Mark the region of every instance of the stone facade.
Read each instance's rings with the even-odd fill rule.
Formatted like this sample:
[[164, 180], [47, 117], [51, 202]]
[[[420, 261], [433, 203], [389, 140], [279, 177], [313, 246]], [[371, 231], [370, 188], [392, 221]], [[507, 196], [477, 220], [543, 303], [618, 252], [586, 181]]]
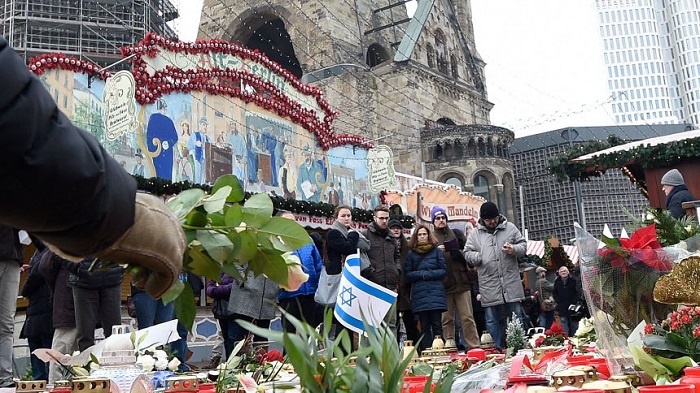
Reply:
[[[508, 155], [513, 136], [511, 131], [489, 126], [489, 113], [493, 105], [488, 101], [484, 76], [484, 64], [476, 50], [472, 25], [470, 0], [437, 0], [422, 3], [412, 18], [408, 18], [404, 5], [390, 5], [396, 2], [363, 0], [332, 2], [321, 0], [204, 0], [199, 39], [218, 38], [242, 44], [259, 50], [306, 82], [314, 84], [323, 90], [327, 99], [340, 114], [334, 123], [336, 132], [357, 134], [393, 147], [396, 171], [421, 176], [421, 161], [426, 163], [426, 177], [435, 180], [452, 179], [468, 191], [474, 191], [477, 176], [487, 180], [488, 198], [500, 204], [508, 217], [512, 218], [513, 165]], [[477, 154], [458, 157], [430, 156], [429, 150], [440, 143], [445, 126], [457, 126], [449, 128], [451, 135], [468, 145], [469, 135], [475, 134], [474, 142], [496, 140], [502, 155]]]

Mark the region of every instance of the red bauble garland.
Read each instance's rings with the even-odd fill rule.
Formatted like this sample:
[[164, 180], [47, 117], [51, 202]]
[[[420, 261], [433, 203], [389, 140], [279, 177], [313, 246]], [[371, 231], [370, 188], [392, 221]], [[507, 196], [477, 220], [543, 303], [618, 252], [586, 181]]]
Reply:
[[[338, 114], [323, 97], [323, 92], [315, 86], [304, 84], [291, 73], [277, 63], [272, 61], [259, 51], [250, 49], [237, 44], [221, 40], [199, 40], [190, 43], [171, 40], [154, 33], [148, 33], [137, 46], [120, 48], [124, 57], [132, 55], [133, 73], [137, 82], [136, 99], [141, 104], [152, 104], [162, 95], [176, 92], [189, 93], [197, 91], [215, 95], [225, 95], [241, 99], [247, 103], [252, 103], [290, 119], [314, 134], [322, 149], [327, 150], [333, 147], [345, 145], [359, 146], [367, 149], [372, 147], [372, 142], [356, 135], [334, 133], [332, 123]], [[259, 63], [277, 74], [298, 91], [306, 95], [313, 96], [324, 114], [323, 119], [313, 110], [305, 108], [299, 103], [292, 100], [273, 84], [246, 71], [227, 69], [208, 69], [186, 70], [170, 66], [156, 72], [150, 77], [146, 71], [147, 67], [143, 54], [153, 58], [159, 51], [159, 47], [174, 52], [190, 54], [217, 53], [233, 55]], [[254, 88], [254, 93], [242, 90], [232, 82], [241, 82]]]
[[60, 69], [83, 73], [94, 76], [102, 80], [106, 80], [111, 74], [106, 70], [99, 73], [95, 74], [101, 67], [97, 64], [60, 53], [49, 53], [40, 55], [30, 58], [28, 66], [30, 70], [38, 76], [42, 75], [47, 69]]

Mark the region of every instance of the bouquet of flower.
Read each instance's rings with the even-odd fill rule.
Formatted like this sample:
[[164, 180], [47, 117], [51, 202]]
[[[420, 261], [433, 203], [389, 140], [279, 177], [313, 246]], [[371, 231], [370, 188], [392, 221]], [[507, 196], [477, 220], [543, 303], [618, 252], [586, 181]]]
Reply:
[[536, 334], [531, 338], [530, 343], [531, 347], [534, 348], [545, 346], [561, 346], [565, 344], [568, 338], [561, 325], [554, 321], [550, 327], [544, 331], [544, 334], [540, 333]]
[[700, 361], [700, 307], [693, 307], [685, 306], [678, 310], [673, 312], [665, 319], [658, 324], [652, 324], [646, 325], [643, 339], [644, 345], [652, 354], [656, 354], [670, 358], [678, 358], [684, 356], [688, 356], [697, 362]]
[[137, 358], [136, 363], [144, 372], [169, 370], [175, 372], [180, 364], [179, 359], [173, 356], [168, 354], [164, 349], [149, 348], [148, 349], [137, 351]]

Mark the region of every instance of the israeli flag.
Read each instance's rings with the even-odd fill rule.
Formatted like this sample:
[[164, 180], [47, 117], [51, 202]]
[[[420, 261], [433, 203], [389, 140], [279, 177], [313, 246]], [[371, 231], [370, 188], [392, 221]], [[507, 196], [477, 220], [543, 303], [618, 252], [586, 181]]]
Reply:
[[338, 293], [334, 311], [335, 318], [348, 328], [360, 334], [364, 333], [363, 317], [372, 328], [378, 327], [384, 319], [397, 297], [396, 293], [362, 277], [360, 273], [360, 256], [359, 251], [355, 254], [349, 255], [346, 259], [338, 289]]

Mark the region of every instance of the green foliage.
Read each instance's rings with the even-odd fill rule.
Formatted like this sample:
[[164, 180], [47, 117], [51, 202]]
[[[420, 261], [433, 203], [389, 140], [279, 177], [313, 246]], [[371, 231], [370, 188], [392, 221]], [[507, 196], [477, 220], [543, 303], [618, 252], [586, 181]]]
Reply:
[[[252, 196], [242, 205], [244, 194], [235, 176], [227, 175], [218, 179], [209, 194], [200, 189], [185, 190], [166, 204], [181, 220], [187, 243], [183, 264], [183, 270], [217, 281], [222, 271], [241, 279], [238, 266], [245, 265], [246, 270], [252, 270], [256, 275], [264, 274], [274, 281], [285, 286], [288, 280], [288, 264], [283, 254], [311, 243], [310, 237], [304, 228], [292, 220], [271, 217], [274, 209], [272, 202], [267, 194], [257, 194]], [[162, 297], [165, 302], [174, 301], [177, 317], [186, 327], [191, 327], [194, 320], [195, 311], [194, 296], [190, 287], [178, 282]]]
[[599, 165], [598, 156], [595, 163], [589, 162], [574, 162], [572, 159], [588, 154], [626, 143], [627, 141], [623, 140], [615, 135], [609, 135], [606, 141], [598, 140], [572, 145], [572, 147], [565, 148], [563, 152], [550, 159], [548, 170], [555, 176], [558, 181], [563, 182], [567, 180], [571, 181], [578, 180], [585, 180], [591, 177], [601, 176], [609, 167]]
[[[317, 331], [310, 325], [297, 319], [283, 311], [284, 315], [296, 327], [296, 334], [292, 334], [260, 328], [244, 321], [238, 321], [245, 329], [283, 345], [289, 362], [293, 365], [299, 377], [302, 391], [311, 393], [332, 392], [373, 392], [400, 393], [406, 368], [411, 360], [411, 355], [403, 359], [394, 334], [384, 325], [373, 330], [366, 325], [366, 345], [361, 345], [359, 349], [351, 352], [351, 339], [346, 330], [342, 330], [334, 340], [329, 339], [333, 312], [329, 310], [325, 315], [322, 332]], [[434, 391], [449, 392], [454, 376], [455, 368], [446, 368], [441, 375]], [[430, 387], [432, 375], [427, 384]], [[353, 360], [357, 363], [351, 366]]]
[[[634, 216], [627, 211], [627, 215], [633, 220], [633, 225], [637, 228], [654, 224], [658, 240], [661, 246], [664, 247], [675, 245], [685, 240], [700, 234], [700, 228], [695, 218], [687, 216], [684, 216], [679, 219], [674, 218], [669, 211], [660, 209], [648, 208], [646, 216], [642, 219]], [[696, 244], [692, 249], [696, 249], [700, 248], [700, 244]]]

